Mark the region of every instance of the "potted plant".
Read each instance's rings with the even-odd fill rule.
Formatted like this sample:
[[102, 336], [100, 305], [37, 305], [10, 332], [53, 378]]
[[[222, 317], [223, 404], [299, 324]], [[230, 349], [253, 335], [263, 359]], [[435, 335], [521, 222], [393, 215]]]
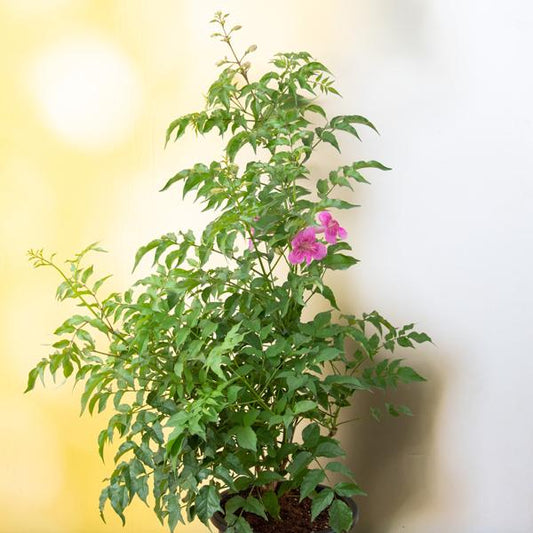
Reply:
[[[198, 518], [230, 533], [257, 531], [350, 531], [357, 515], [350, 497], [363, 493], [341, 458], [346, 454], [336, 436], [343, 410], [355, 395], [424, 379], [399, 358], [385, 357], [384, 353], [430, 340], [426, 334], [416, 332], [411, 324], [397, 329], [376, 311], [358, 316], [342, 313], [325, 276], [331, 270], [344, 270], [356, 264], [340, 212], [356, 206], [338, 196], [338, 192], [367, 181], [360, 171], [367, 169], [389, 170], [377, 161], [356, 161], [334, 169], [315, 183], [306, 163], [321, 146], [338, 149], [337, 133], [359, 136], [358, 127], [376, 128], [360, 115], [327, 116], [316, 95], [336, 93], [329, 70], [306, 52], [276, 54], [272, 70], [252, 80], [248, 58], [255, 46], [238, 55], [231, 38], [239, 26], [228, 29], [226, 14], [215, 14], [216, 36], [228, 47], [228, 56], [220, 62], [221, 72], [208, 91], [206, 110], [181, 116], [170, 124], [165, 140], [179, 139], [189, 128], [202, 135], [212, 131], [225, 139], [222, 159], [193, 165], [170, 178], [162, 190], [179, 185], [216, 215], [199, 237], [188, 231], [167, 234], [141, 247], [135, 256], [135, 266], [148, 254], [154, 259], [152, 272], [123, 293], [101, 294], [106, 277], [96, 277], [85, 256], [101, 249], [93, 244], [62, 265], [42, 251], [29, 251], [34, 267], [53, 267], [62, 279], [56, 294], [59, 300], [75, 300], [81, 309], [56, 329], [52, 353], [29, 372], [28, 392], [46, 372], [84, 383], [81, 410], [112, 415], [98, 437], [99, 454], [112, 442], [116, 448], [115, 465], [100, 496], [100, 513], [108, 502], [124, 522], [124, 511], [134, 497], [153, 502], [156, 516], [173, 531], [178, 522]], [[328, 308], [305, 320], [303, 314], [312, 298]], [[409, 412], [407, 407], [385, 405], [392, 415]], [[343, 476], [344, 481], [328, 484], [329, 476]]]

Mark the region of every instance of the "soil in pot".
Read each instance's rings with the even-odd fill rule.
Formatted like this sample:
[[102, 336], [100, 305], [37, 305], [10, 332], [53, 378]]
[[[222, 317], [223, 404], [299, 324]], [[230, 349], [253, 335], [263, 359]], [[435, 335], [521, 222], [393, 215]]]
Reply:
[[[243, 516], [250, 525], [254, 533], [324, 533], [333, 531], [329, 528], [328, 522], [329, 520], [327, 509], [317, 516], [313, 522], [311, 522], [311, 500], [307, 497], [300, 503], [299, 490], [291, 490], [279, 498], [280, 510], [280, 519], [267, 521], [259, 516], [252, 513], [244, 512]], [[219, 514], [213, 521], [220, 531], [226, 530], [222, 527], [223, 519], [223, 515]], [[246, 497], [246, 492], [241, 496]]]

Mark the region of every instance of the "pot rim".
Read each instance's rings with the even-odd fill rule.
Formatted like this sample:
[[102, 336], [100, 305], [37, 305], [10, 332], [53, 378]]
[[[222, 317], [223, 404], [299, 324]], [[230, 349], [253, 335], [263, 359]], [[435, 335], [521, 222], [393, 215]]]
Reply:
[[[359, 517], [359, 510], [357, 505], [353, 499], [346, 497], [338, 497], [335, 499], [339, 499], [344, 502], [350, 507], [353, 516], [352, 529], [358, 521]], [[211, 521], [219, 530], [219, 532], [224, 532], [228, 526], [225, 520], [225, 516], [222, 512], [218, 511], [211, 517]], [[235, 494], [228, 491], [226, 491], [221, 494], [221, 504], [223, 507], [224, 503]], [[314, 533], [333, 533], [333, 529], [329, 528]], [[317, 487], [317, 491], [322, 490], [328, 486], [319, 484]]]

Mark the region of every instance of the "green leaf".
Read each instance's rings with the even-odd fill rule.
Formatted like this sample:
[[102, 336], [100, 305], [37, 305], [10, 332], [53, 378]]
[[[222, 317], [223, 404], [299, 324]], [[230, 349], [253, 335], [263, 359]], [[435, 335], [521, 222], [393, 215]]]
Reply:
[[404, 366], [406, 367], [400, 367], [397, 371], [397, 375], [402, 382], [406, 384], [408, 383], [426, 381], [426, 379], [420, 375], [413, 369], [410, 367]]
[[344, 464], [336, 461], [333, 461], [328, 463], [325, 468], [333, 472], [340, 473], [347, 477], [352, 478], [353, 478], [353, 474], [349, 468]]
[[238, 426], [233, 430], [237, 438], [237, 441], [240, 446], [246, 449], [256, 451], [257, 447], [257, 437], [255, 433], [251, 427], [247, 426]]
[[338, 305], [334, 294], [332, 290], [328, 286], [324, 286], [320, 291], [323, 297], [327, 299], [333, 308], [334, 308], [338, 310]]
[[369, 386], [364, 383], [358, 378], [354, 376], [348, 375], [330, 375], [325, 378], [323, 383], [327, 386], [332, 385], [344, 385], [354, 390], [368, 390]]
[[338, 119], [342, 119], [342, 121], [351, 124], [359, 124], [364, 125], [372, 129], [377, 133], [379, 133], [375, 126], [367, 119], [365, 117], [358, 115], [342, 115], [344, 116], [335, 117], [331, 119], [331, 123]]
[[311, 521], [314, 521], [319, 514], [331, 504], [334, 498], [334, 493], [331, 488], [327, 487], [318, 492], [314, 497], [312, 501], [311, 512]]
[[33, 368], [29, 373], [28, 377], [27, 386], [24, 392], [25, 393], [31, 391], [34, 387], [36, 380], [39, 375], [39, 369], [37, 368]]
[[181, 509], [179, 504], [179, 500], [178, 496], [172, 496], [167, 499], [168, 515], [168, 524], [171, 532], [173, 532], [175, 528], [178, 523], [182, 518]]
[[108, 438], [108, 432], [106, 428], [99, 433], [98, 438], [98, 448], [99, 454], [102, 460], [104, 460], [104, 456], [103, 456], [105, 444], [107, 442]]
[[280, 507], [279, 503], [278, 498], [275, 492], [271, 491], [266, 491], [262, 496], [262, 500], [265, 507], [268, 513], [274, 518], [278, 519], [280, 514]]
[[342, 254], [329, 254], [321, 261], [325, 266], [333, 270], [344, 270], [358, 263], [358, 260], [350, 256]]
[[125, 524], [125, 517], [123, 513], [124, 510], [129, 503], [129, 499], [126, 487], [123, 485], [119, 485], [113, 484], [109, 486], [109, 498], [111, 505], [113, 509], [117, 514], [120, 518], [124, 527]]
[[252, 513], [262, 517], [267, 521], [267, 515], [266, 517], [264, 505], [256, 498], [252, 496], [248, 496], [246, 499], [245, 510]]
[[316, 402], [309, 400], [304, 400], [297, 402], [294, 406], [293, 410], [294, 414], [300, 414], [315, 409], [317, 406]]
[[248, 522], [244, 519], [245, 518], [241, 516], [237, 518], [237, 519], [234, 526], [234, 533], [254, 533], [251, 527]]
[[239, 509], [244, 508], [246, 501], [243, 497], [239, 495], [235, 495], [226, 501], [225, 505], [225, 509], [226, 513], [233, 514]]
[[190, 173], [190, 169], [185, 169], [179, 172], [169, 179], [160, 191], [161, 192], [165, 191], [166, 190], [175, 183], [184, 179], [188, 177]]
[[367, 494], [355, 483], [351, 482], [340, 482], [334, 485], [334, 490], [337, 495], [341, 497], [347, 497], [349, 498], [355, 495], [363, 495]]
[[408, 337], [418, 344], [426, 342], [432, 342], [431, 338], [427, 335], [428, 334], [423, 333], [412, 332], [408, 334]]
[[99, 279], [94, 283], [93, 288], [93, 292], [96, 293], [105, 282], [106, 281], [110, 278], [112, 277], [111, 273], [110, 275], [107, 275], [102, 278]]
[[328, 193], [329, 189], [329, 185], [327, 180], [325, 179], [319, 179], [317, 183], [317, 188], [318, 192], [322, 195], [326, 195]]
[[220, 498], [217, 489], [214, 485], [205, 485], [200, 489], [195, 501], [195, 507], [198, 518], [206, 525], [215, 512], [222, 511], [220, 504]]
[[226, 147], [226, 152], [228, 157], [230, 161], [234, 161], [235, 157], [237, 153], [248, 140], [248, 132], [240, 132], [230, 139]]
[[319, 441], [320, 437], [320, 431], [319, 427], [317, 423], [312, 423], [306, 426], [302, 432], [302, 436], [304, 444], [307, 449], [312, 451], [317, 445]]
[[318, 457], [325, 457], [332, 458], [346, 455], [345, 452], [339, 445], [339, 444], [332, 440], [328, 440], [320, 443], [317, 447], [314, 454]]
[[157, 239], [150, 241], [147, 245], [140, 247], [136, 253], [133, 270], [135, 270], [142, 258], [150, 251], [154, 249], [161, 243], [161, 239]]
[[337, 140], [334, 134], [328, 131], [324, 130], [319, 135], [322, 140], [330, 144], [334, 147], [340, 152], [340, 148], [338, 144]]
[[315, 490], [316, 486], [325, 479], [325, 474], [323, 470], [319, 469], [312, 469], [307, 472], [302, 481], [300, 488], [300, 502]]
[[294, 477], [305, 468], [310, 463], [313, 458], [312, 454], [306, 451], [304, 451], [296, 454], [293, 458], [293, 460], [287, 469]]
[[273, 482], [283, 480], [283, 476], [277, 472], [268, 470], [262, 470], [258, 475], [255, 481], [255, 485], [260, 486], [266, 485]]
[[372, 160], [368, 161], [360, 161], [353, 163], [352, 167], [357, 170], [363, 168], [375, 168], [386, 171], [391, 170], [391, 168], [387, 167], [378, 161]]
[[82, 283], [86, 283], [90, 276], [92, 275], [93, 271], [93, 267], [92, 265], [90, 266], [84, 270], [81, 276], [81, 281]]
[[349, 531], [351, 527], [353, 519], [353, 514], [349, 506], [341, 500], [337, 499], [333, 501], [330, 507], [329, 514], [329, 524], [335, 533], [341, 533]]
[[311, 104], [306, 107], [306, 111], [308, 111], [319, 114], [323, 117], [326, 118], [326, 114], [323, 108], [322, 107], [315, 104]]

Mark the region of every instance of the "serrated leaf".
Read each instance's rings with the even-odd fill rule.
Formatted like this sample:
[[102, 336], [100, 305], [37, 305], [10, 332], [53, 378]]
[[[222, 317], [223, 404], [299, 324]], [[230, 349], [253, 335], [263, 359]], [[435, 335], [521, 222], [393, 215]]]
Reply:
[[308, 471], [304, 477], [300, 486], [300, 502], [315, 490], [316, 486], [325, 479], [325, 474], [323, 470], [319, 469], [313, 469]]
[[169, 499], [167, 504], [169, 513], [168, 518], [168, 523], [170, 530], [172, 533], [180, 520], [182, 520], [181, 507], [180, 509], [179, 501], [177, 496], [174, 496]]
[[353, 514], [349, 506], [341, 500], [337, 499], [333, 501], [330, 507], [329, 514], [329, 524], [335, 533], [342, 533], [350, 530], [353, 520]]
[[337, 495], [341, 497], [347, 497], [349, 498], [355, 495], [364, 495], [366, 494], [356, 483], [352, 482], [340, 482], [334, 485], [334, 490]]
[[331, 471], [333, 472], [340, 473], [347, 477], [352, 478], [353, 478], [353, 474], [349, 468], [344, 464], [337, 461], [332, 461], [334, 462], [329, 462], [325, 467], [326, 469]]
[[235, 523], [234, 528], [234, 532], [237, 533], [254, 533], [251, 527], [248, 522], [243, 518], [245, 517], [238, 517]]
[[319, 514], [331, 504], [334, 498], [334, 493], [331, 488], [327, 487], [318, 492], [316, 496], [313, 499], [311, 509], [311, 521], [314, 521]]
[[421, 343], [428, 342], [432, 342], [431, 338], [426, 334], [424, 333], [412, 332], [407, 335], [407, 336], [415, 342], [419, 344]]
[[320, 137], [323, 141], [328, 143], [332, 145], [334, 147], [340, 152], [340, 148], [338, 144], [338, 142], [334, 134], [329, 131], [324, 130], [320, 133]]
[[326, 457], [331, 458], [343, 456], [345, 455], [345, 451], [339, 446], [339, 444], [333, 441], [326, 441], [320, 443], [317, 447], [314, 454], [318, 457]]
[[216, 511], [222, 511], [220, 504], [220, 498], [217, 490], [214, 485], [207, 485], [202, 487], [201, 487], [195, 501], [195, 507], [197, 516], [203, 523], [207, 523]]
[[314, 457], [307, 451], [303, 451], [296, 454], [287, 469], [294, 477], [309, 464]]
[[420, 375], [413, 369], [410, 367], [400, 367], [397, 371], [397, 375], [402, 382], [406, 384], [408, 383], [426, 381], [426, 379]]
[[267, 516], [265, 512], [264, 504], [256, 498], [252, 496], [248, 496], [246, 499], [245, 507], [244, 507], [246, 511], [250, 512], [259, 516], [267, 520]]

